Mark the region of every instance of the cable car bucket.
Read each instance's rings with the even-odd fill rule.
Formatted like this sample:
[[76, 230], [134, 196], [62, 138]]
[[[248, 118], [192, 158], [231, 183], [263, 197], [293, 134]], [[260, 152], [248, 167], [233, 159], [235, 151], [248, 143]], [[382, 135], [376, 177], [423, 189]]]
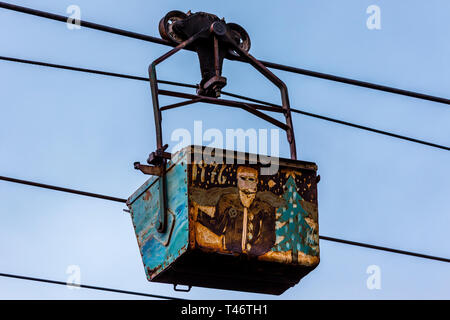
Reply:
[[[227, 22], [212, 14], [171, 11], [160, 21], [159, 30], [162, 38], [173, 42], [175, 47], [148, 66], [155, 120], [157, 149], [148, 156], [148, 165], [134, 163], [136, 169], [153, 176], [130, 197], [127, 202], [131, 215], [148, 280], [178, 285], [195, 286], [264, 293], [280, 294], [296, 283], [319, 264], [317, 197], [317, 167], [314, 163], [297, 160], [295, 140], [287, 88], [285, 84], [259, 61], [249, 54], [250, 39], [246, 31], [239, 25]], [[243, 109], [286, 131], [287, 139], [290, 146], [290, 159], [279, 159], [279, 171], [270, 175], [259, 174], [264, 166], [261, 162], [252, 162], [256, 155], [232, 152], [234, 161], [216, 161], [207, 164], [201, 157], [206, 148], [199, 146], [190, 146], [172, 155], [166, 151], [168, 145], [163, 145], [161, 111], [201, 102]], [[222, 75], [222, 64], [225, 57], [246, 61], [280, 89], [282, 107], [220, 99], [221, 91], [227, 80]], [[202, 78], [195, 95], [158, 89], [156, 66], [184, 48], [196, 51], [199, 59]], [[160, 107], [159, 95], [185, 98], [182, 102]], [[261, 111], [282, 113], [286, 119], [284, 123]], [[211, 152], [215, 159], [230, 151], [216, 149]]]

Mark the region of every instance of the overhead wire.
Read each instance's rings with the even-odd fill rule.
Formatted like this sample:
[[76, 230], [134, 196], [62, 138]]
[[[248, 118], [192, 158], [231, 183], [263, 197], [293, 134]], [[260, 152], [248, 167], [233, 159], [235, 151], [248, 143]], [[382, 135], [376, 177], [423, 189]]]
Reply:
[[68, 193], [75, 194], [83, 196], [107, 200], [115, 202], [125, 203], [128, 200], [115, 197], [94, 193], [73, 189], [62, 187], [46, 184], [36, 182], [32, 181], [13, 178], [4, 176], [0, 176], [0, 180], [14, 183], [19, 184], [27, 185], [41, 188]]
[[433, 260], [450, 263], [450, 259], [441, 257], [434, 256], [408, 251], [396, 249], [365, 243], [360, 242], [352, 241], [336, 238], [325, 236], [320, 236], [320, 239], [344, 244], [349, 245], [362, 247], [371, 249], [384, 251], [398, 254], [407, 255], [420, 258]]
[[[450, 99], [406, 90], [367, 82], [343, 77], [304, 69], [260, 60], [266, 67], [279, 70], [303, 75], [322, 79], [366, 88], [381, 91], [397, 94], [419, 99], [450, 105]], [[78, 20], [80, 27], [84, 27], [114, 34], [122, 36], [173, 47], [177, 44], [159, 38], [118, 28], [107, 26], [83, 20]], [[48, 12], [12, 4], [4, 2], [0, 2], [0, 8], [14, 11], [62, 22], [67, 23], [69, 17]], [[248, 62], [240, 57], [230, 57], [230, 59], [244, 62]], [[193, 49], [185, 48], [188, 51]]]
[[[419, 139], [409, 137], [382, 130], [329, 117], [309, 112], [294, 108], [291, 108], [291, 111], [306, 116], [331, 122], [346, 126], [379, 134], [402, 140], [420, 144], [436, 148], [443, 150], [450, 151], [450, 147], [434, 143]], [[12, 57], [0, 56], [0, 60], [53, 68], [88, 73], [134, 80], [143, 81], [149, 81], [149, 79], [145, 77], [119, 73], [109, 72], [100, 70], [76, 67], [39, 61], [23, 59]], [[281, 107], [279, 105], [224, 91], [222, 94], [240, 99], [246, 100], [270, 106]], [[183, 87], [188, 88], [197, 88], [197, 85], [165, 80], [158, 80], [158, 83]]]
[[[378, 250], [394, 253], [422, 258], [427, 259], [450, 263], [450, 259], [413, 252], [396, 249], [385, 247], [364, 243], [335, 238], [326, 236], [319, 236], [320, 239], [355, 246]], [[59, 191], [90, 197], [99, 198], [105, 200], [120, 202], [124, 203], [128, 200], [102, 195], [60, 187], [46, 184], [39, 183], [32, 181], [18, 179], [4, 176], [0, 176], [0, 180], [37, 187]]]
[[25, 276], [21, 275], [5, 273], [0, 273], [0, 277], [10, 278], [24, 280], [57, 285], [62, 285], [72, 287], [77, 287], [85, 289], [89, 289], [93, 290], [110, 292], [131, 295], [147, 297], [151, 298], [155, 298], [171, 300], [186, 300], [184, 299], [168, 296], [152, 294], [140, 292], [124, 290], [122, 289], [117, 289], [105, 287], [80, 284], [73, 283], [41, 278]]

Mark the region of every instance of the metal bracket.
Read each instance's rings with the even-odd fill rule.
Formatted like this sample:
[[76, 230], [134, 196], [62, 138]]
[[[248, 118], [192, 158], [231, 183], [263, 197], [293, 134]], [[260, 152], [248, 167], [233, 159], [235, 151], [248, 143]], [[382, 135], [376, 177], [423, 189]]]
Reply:
[[173, 284], [174, 288], [174, 291], [183, 292], [190, 292], [190, 291], [192, 287], [191, 285], [186, 286], [189, 288], [185, 289], [181, 289], [177, 288], [178, 284]]
[[134, 167], [136, 170], [140, 170], [143, 173], [149, 175], [161, 176], [161, 168], [157, 166], [153, 166], [143, 165], [139, 163], [141, 162], [136, 162], [134, 163]]
[[154, 152], [150, 154], [147, 161], [152, 166], [143, 165], [138, 162], [134, 162], [134, 168], [146, 174], [152, 175], [159, 176], [160, 200], [160, 208], [158, 218], [157, 231], [160, 233], [165, 233], [167, 228], [167, 197], [166, 176], [166, 172], [167, 160], [171, 158], [171, 154], [165, 151], [168, 147], [167, 143], [166, 145], [160, 147]]
[[[226, 24], [224, 19], [220, 19], [215, 15], [202, 12], [185, 14], [178, 11], [171, 11], [160, 21], [160, 33], [165, 39], [175, 42], [177, 46], [151, 63], [149, 67], [149, 75], [156, 129], [158, 150], [162, 145], [161, 111], [175, 108], [199, 102], [213, 103], [218, 105], [236, 107], [243, 109], [285, 130], [290, 148], [291, 159], [297, 160], [296, 146], [289, 100], [287, 86], [258, 60], [248, 53], [250, 42], [248, 35], [242, 27], [231, 23]], [[233, 56], [238, 56], [246, 60], [258, 71], [279, 88], [281, 94], [282, 108], [218, 99], [221, 90], [226, 84], [226, 79], [221, 75], [222, 71], [223, 60], [231, 51]], [[202, 75], [202, 80], [195, 96], [190, 95], [186, 96], [182, 94], [158, 89], [156, 70], [156, 66], [182, 49], [187, 47], [194, 48], [198, 53]], [[187, 101], [160, 108], [159, 103], [159, 94], [177, 97], [187, 98]], [[259, 110], [283, 113], [286, 123], [284, 124]]]
[[172, 219], [169, 218], [168, 221], [168, 233], [166, 241], [163, 241], [156, 236], [154, 236], [154, 239], [158, 241], [160, 243], [165, 246], [168, 246], [171, 240], [171, 238], [173, 234], [174, 227], [176, 222], [176, 216], [171, 209], [167, 209], [167, 211], [170, 215], [167, 217], [172, 217]]

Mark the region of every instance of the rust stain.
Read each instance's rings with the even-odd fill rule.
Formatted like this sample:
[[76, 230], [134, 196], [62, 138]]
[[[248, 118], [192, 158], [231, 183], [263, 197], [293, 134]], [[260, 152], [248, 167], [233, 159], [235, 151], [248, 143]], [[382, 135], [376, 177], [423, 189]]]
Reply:
[[195, 240], [195, 234], [196, 232], [194, 218], [195, 220], [194, 215], [196, 211], [191, 205], [189, 208], [189, 238], [190, 248], [193, 249], [194, 249], [196, 245]]
[[149, 190], [147, 191], [146, 191], [143, 197], [144, 200], [146, 201], [150, 200], [152, 196]]
[[153, 278], [153, 275], [158, 272], [161, 268], [162, 267], [160, 264], [160, 266], [150, 269], [152, 268], [147, 267], [147, 274], [151, 277], [149, 278]]
[[[284, 252], [274, 251], [270, 251], [263, 255], [258, 257], [259, 260], [266, 261], [274, 261], [283, 263], [288, 264], [292, 264], [292, 250]], [[315, 256], [307, 255], [302, 252], [298, 252], [298, 264], [308, 266], [313, 266], [319, 264], [320, 259], [319, 256]]]
[[310, 266], [318, 265], [320, 260], [319, 256], [315, 256], [307, 255], [306, 254], [302, 252], [298, 252], [298, 263], [303, 265]]
[[292, 263], [292, 256], [291, 251], [284, 252], [282, 251], [269, 251], [263, 255], [258, 257], [259, 260], [266, 261], [273, 261], [288, 264]]

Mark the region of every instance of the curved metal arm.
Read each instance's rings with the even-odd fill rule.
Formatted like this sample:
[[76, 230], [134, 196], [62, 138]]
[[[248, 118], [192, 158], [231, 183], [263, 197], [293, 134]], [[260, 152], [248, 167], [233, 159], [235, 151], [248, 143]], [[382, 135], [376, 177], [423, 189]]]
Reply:
[[176, 53], [196, 41], [200, 36], [207, 31], [209, 32], [209, 29], [203, 29], [203, 30], [194, 35], [177, 46], [162, 56], [152, 62], [149, 67], [148, 70], [152, 95], [152, 99], [153, 105], [156, 131], [157, 145], [157, 149], [162, 148], [163, 144], [162, 139], [161, 118], [161, 114], [159, 105], [158, 92], [158, 88], [156, 72], [156, 66]]
[[225, 34], [224, 37], [243, 58], [247, 59], [249, 63], [269, 80], [273, 83], [280, 89], [282, 101], [282, 106], [286, 120], [286, 125], [290, 128], [286, 132], [288, 141], [290, 145], [290, 149], [291, 159], [297, 160], [296, 144], [293, 126], [289, 100], [288, 91], [286, 84], [268, 69], [259, 61], [246, 51], [240, 48], [232, 38], [227, 34]]
[[148, 69], [152, 96], [156, 134], [157, 150], [151, 154], [147, 162], [159, 167], [160, 176], [159, 180], [160, 192], [160, 206], [157, 230], [161, 233], [166, 232], [167, 226], [167, 199], [166, 170], [167, 160], [171, 155], [163, 151], [168, 147], [163, 145], [161, 109], [159, 105], [159, 93], [156, 72], [156, 66], [182, 49], [192, 44], [201, 37], [208, 38], [213, 31], [214, 33], [214, 51], [216, 74], [220, 68], [218, 61], [218, 41], [217, 36], [233, 47], [240, 56], [248, 60], [250, 64], [280, 89], [282, 101], [282, 109], [286, 119], [286, 125], [273, 118], [257, 110], [258, 109], [246, 103], [235, 101], [231, 103], [216, 98], [199, 96], [197, 100], [193, 98], [189, 101], [178, 103], [165, 108], [173, 108], [201, 101], [208, 102], [223, 102], [218, 104], [230, 106], [239, 107], [258, 116], [263, 119], [282, 128], [286, 131], [288, 141], [290, 145], [290, 151], [291, 159], [296, 160], [297, 158], [295, 139], [290, 108], [288, 93], [286, 85], [260, 62], [245, 51], [240, 48], [227, 32], [224, 33], [219, 27], [220, 32], [216, 32], [214, 26], [218, 23], [214, 23], [210, 26], [203, 29], [151, 63]]
[[167, 228], [167, 189], [166, 174], [167, 158], [164, 151], [167, 146], [163, 146], [161, 119], [162, 121], [160, 106], [159, 108], [158, 89], [156, 70], [156, 66], [182, 49], [188, 46], [197, 40], [207, 29], [203, 29], [203, 30], [194, 35], [151, 63], [148, 69], [150, 81], [150, 85], [152, 94], [152, 100], [153, 104], [157, 146], [156, 155], [152, 160], [149, 156], [148, 162], [156, 165], [160, 167], [159, 188], [160, 186], [160, 208], [158, 218], [157, 232], [165, 233]]

